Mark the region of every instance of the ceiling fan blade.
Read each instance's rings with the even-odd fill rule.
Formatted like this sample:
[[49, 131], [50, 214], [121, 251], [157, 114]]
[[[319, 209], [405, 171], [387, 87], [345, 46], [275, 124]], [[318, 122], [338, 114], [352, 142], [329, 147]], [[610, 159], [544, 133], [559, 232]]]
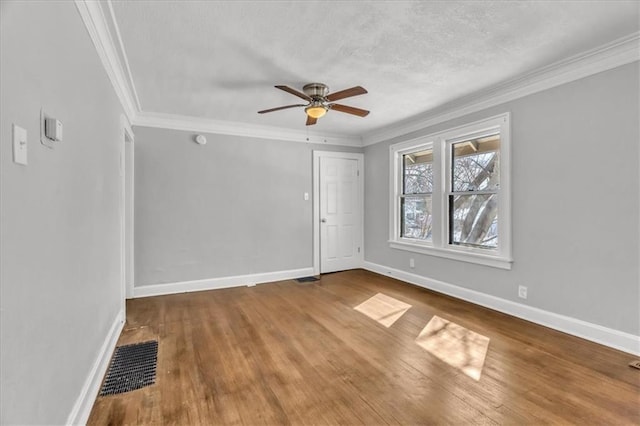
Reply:
[[317, 118], [314, 118], [310, 116], [307, 116], [306, 126], [307, 124], [307, 126], [311, 125], [315, 125], [317, 122]]
[[279, 89], [287, 92], [293, 95], [308, 101], [312, 100], [310, 97], [305, 94], [298, 91], [287, 86], [281, 85], [276, 85], [275, 87]]
[[307, 105], [303, 104], [296, 104], [294, 105], [290, 105], [273, 108], [265, 110], [258, 111], [259, 114], [262, 114], [276, 111], [290, 108], [299, 107], [303, 107]]
[[367, 90], [360, 86], [356, 86], [354, 87], [330, 94], [326, 96], [326, 99], [331, 102], [342, 99], [346, 98], [360, 95], [368, 93]]
[[369, 111], [358, 108], [353, 107], [339, 104], [330, 104], [329, 107], [333, 110], [334, 110], [358, 116], [363, 117], [367, 116], [369, 113]]

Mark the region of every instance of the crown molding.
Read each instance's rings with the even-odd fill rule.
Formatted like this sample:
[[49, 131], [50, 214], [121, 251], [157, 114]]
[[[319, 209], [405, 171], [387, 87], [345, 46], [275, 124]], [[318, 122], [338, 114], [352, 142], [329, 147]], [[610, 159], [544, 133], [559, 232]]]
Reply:
[[127, 83], [127, 78], [119, 59], [117, 50], [114, 43], [109, 30], [107, 20], [99, 1], [93, 0], [75, 0], [75, 5], [88, 32], [104, 68], [127, 117], [132, 123], [138, 111], [135, 99], [131, 92]]
[[640, 31], [596, 48], [568, 58], [483, 90], [451, 102], [420, 115], [367, 133], [362, 136], [364, 147], [370, 145], [414, 132], [450, 120], [548, 89], [598, 73], [640, 60]]
[[[292, 129], [194, 117], [142, 111], [139, 102], [118, 28], [110, 1], [106, 2], [120, 48], [116, 47], [101, 2], [97, 0], [75, 0], [76, 6], [127, 117], [132, 125], [182, 130], [300, 142], [363, 147], [404, 135], [450, 120], [595, 74], [640, 60], [640, 31], [593, 49], [582, 53], [448, 103], [419, 115], [358, 136], [352, 136]], [[120, 57], [125, 61], [127, 72], [121, 62]]]
[[119, 26], [116, 20], [111, 0], [105, 0], [108, 7], [109, 15], [115, 34], [116, 39], [118, 43], [117, 48], [124, 63], [126, 74], [131, 92], [133, 96], [133, 100], [135, 101], [136, 111], [141, 111], [142, 109], [134, 82], [125, 48], [122, 40], [120, 31]]
[[133, 122], [134, 126], [150, 127], [218, 134], [297, 142], [362, 147], [362, 139], [358, 136], [350, 136], [290, 129], [272, 126], [255, 125], [240, 122], [226, 121], [170, 114], [140, 112]]
[[[362, 147], [362, 137], [292, 129], [194, 117], [142, 111], [133, 80], [113, 9], [110, 0], [105, 3], [109, 9], [105, 11], [100, 1], [95, 0], [74, 0], [82, 19], [129, 122], [135, 126], [151, 127], [251, 137], [299, 142]], [[116, 44], [109, 28], [106, 12], [112, 21], [118, 43]], [[124, 67], [120, 58], [125, 62]]]

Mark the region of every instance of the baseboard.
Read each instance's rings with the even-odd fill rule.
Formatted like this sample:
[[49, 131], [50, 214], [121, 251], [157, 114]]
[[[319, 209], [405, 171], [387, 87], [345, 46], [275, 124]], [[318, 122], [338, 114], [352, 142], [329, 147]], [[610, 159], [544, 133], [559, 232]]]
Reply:
[[640, 336], [616, 330], [574, 318], [558, 314], [479, 292], [419, 275], [365, 261], [363, 265], [363, 269], [391, 277], [422, 287], [523, 319], [569, 334], [635, 355], [640, 355]]
[[199, 291], [218, 289], [242, 286], [251, 286], [257, 284], [298, 278], [313, 275], [313, 267], [298, 269], [263, 273], [235, 276], [169, 283], [149, 285], [134, 287], [133, 297], [136, 298]]
[[113, 352], [121, 332], [124, 325], [123, 311], [119, 311], [107, 334], [96, 359], [86, 379], [79, 396], [76, 401], [70, 414], [67, 419], [66, 425], [85, 425], [87, 422], [102, 382], [103, 377], [106, 372]]

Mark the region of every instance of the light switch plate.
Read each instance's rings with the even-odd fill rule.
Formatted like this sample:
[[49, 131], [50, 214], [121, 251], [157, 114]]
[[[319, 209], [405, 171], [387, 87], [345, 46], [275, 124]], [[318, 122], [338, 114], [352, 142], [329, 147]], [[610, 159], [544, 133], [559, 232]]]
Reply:
[[27, 165], [27, 131], [19, 126], [13, 123], [13, 159], [16, 164]]

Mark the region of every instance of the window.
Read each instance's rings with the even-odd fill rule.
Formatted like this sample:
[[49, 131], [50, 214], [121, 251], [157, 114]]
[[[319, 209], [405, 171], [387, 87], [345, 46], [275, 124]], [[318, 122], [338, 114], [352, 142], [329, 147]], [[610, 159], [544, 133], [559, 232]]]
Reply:
[[436, 134], [397, 144], [391, 146], [391, 206], [390, 247], [508, 269], [511, 264], [509, 170], [509, 114], [499, 116]]
[[499, 154], [500, 134], [484, 137], [451, 144], [451, 182], [448, 197], [449, 231], [448, 239], [451, 244], [464, 245], [481, 248], [494, 249], [498, 247], [498, 221], [497, 212], [498, 208], [499, 176]]
[[414, 238], [430, 242], [432, 238], [432, 203], [433, 181], [433, 154], [431, 149], [402, 155], [403, 171], [403, 181], [402, 192], [400, 196], [401, 216], [401, 236], [405, 238]]

